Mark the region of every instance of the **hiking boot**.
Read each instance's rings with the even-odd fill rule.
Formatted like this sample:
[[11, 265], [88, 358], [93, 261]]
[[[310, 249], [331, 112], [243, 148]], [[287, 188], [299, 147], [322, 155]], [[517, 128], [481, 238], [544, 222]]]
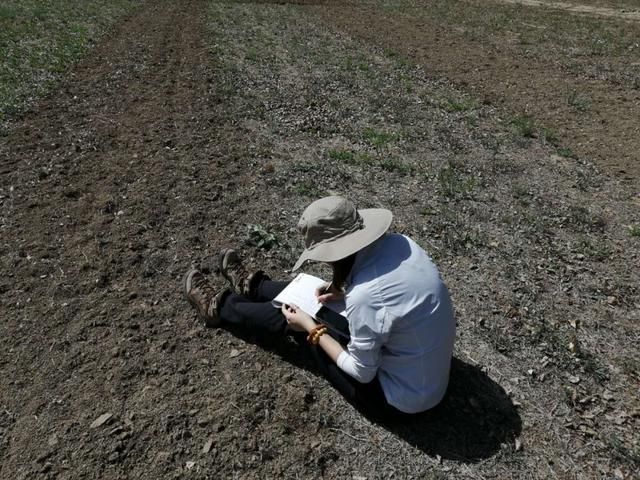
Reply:
[[186, 298], [195, 308], [199, 319], [208, 327], [215, 327], [220, 325], [219, 311], [222, 301], [228, 292], [227, 288], [216, 292], [213, 288], [204, 275], [196, 269], [191, 269], [185, 275], [183, 281], [183, 291]]
[[258, 271], [249, 275], [244, 267], [242, 261], [235, 250], [231, 249], [225, 249], [221, 251], [219, 259], [219, 267], [220, 273], [229, 283], [234, 292], [247, 297], [251, 299], [255, 297], [255, 291], [260, 279], [268, 278], [263, 271]]

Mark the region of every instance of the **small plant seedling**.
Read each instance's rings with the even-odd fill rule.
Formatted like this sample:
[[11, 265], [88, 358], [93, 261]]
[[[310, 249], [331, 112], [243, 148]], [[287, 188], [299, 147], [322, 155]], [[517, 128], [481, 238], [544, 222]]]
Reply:
[[577, 156], [570, 148], [566, 147], [562, 147], [557, 149], [557, 153], [561, 156], [567, 158], [575, 159]]
[[247, 241], [248, 244], [264, 250], [268, 250], [279, 243], [275, 234], [269, 231], [261, 225], [257, 224], [248, 224], [247, 227], [248, 232]]
[[634, 224], [628, 226], [629, 232], [629, 234], [633, 237], [639, 238], [640, 236], [640, 225], [636, 225]]
[[354, 152], [350, 150], [337, 150], [333, 149], [328, 151], [328, 155], [330, 159], [342, 161], [349, 163], [352, 163], [355, 159], [356, 156]]
[[379, 131], [371, 128], [366, 128], [363, 133], [365, 140], [375, 147], [378, 148], [382, 147], [398, 139], [398, 135], [397, 134], [390, 132]]

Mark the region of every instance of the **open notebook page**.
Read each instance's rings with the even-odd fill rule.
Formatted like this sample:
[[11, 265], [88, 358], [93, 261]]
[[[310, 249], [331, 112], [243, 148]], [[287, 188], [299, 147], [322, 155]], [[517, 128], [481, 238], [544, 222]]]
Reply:
[[[284, 304], [291, 304], [295, 305], [302, 310], [315, 318], [318, 312], [323, 305], [317, 301], [315, 292], [318, 287], [323, 285], [325, 281], [312, 275], [301, 273], [272, 301], [273, 306], [279, 308]], [[344, 301], [340, 302], [332, 302], [324, 305], [325, 306], [344, 316], [345, 314], [345, 306]]]

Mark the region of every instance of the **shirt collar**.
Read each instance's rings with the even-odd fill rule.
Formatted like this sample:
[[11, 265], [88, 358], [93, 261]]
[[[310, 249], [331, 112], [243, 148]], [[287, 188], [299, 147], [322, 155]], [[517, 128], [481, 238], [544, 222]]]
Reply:
[[351, 285], [354, 273], [361, 269], [368, 259], [372, 257], [383, 242], [383, 239], [387, 236], [386, 232], [384, 235], [377, 239], [372, 243], [357, 252], [353, 265], [350, 272], [345, 281], [345, 290], [347, 290]]

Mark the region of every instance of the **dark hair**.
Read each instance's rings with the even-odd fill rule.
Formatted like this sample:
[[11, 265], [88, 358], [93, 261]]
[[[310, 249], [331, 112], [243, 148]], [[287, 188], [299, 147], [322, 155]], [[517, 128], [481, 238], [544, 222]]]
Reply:
[[339, 290], [343, 290], [345, 286], [346, 280], [350, 273], [356, 256], [356, 254], [352, 254], [352, 255], [331, 263], [332, 268], [333, 270], [332, 285]]

